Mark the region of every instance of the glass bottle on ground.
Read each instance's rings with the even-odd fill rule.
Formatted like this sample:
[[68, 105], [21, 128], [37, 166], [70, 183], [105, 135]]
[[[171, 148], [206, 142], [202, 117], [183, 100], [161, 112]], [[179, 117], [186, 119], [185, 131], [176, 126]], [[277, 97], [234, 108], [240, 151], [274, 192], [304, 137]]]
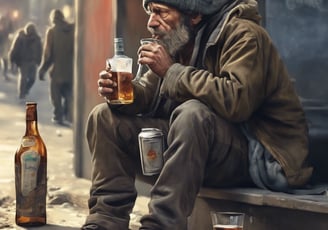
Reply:
[[25, 134], [22, 138], [21, 143], [15, 154], [15, 178], [16, 200], [16, 215], [15, 220], [17, 225], [24, 226], [40, 226], [46, 224], [46, 205], [47, 183], [47, 150], [38, 130], [37, 109], [37, 103], [33, 102], [26, 102], [26, 129]]

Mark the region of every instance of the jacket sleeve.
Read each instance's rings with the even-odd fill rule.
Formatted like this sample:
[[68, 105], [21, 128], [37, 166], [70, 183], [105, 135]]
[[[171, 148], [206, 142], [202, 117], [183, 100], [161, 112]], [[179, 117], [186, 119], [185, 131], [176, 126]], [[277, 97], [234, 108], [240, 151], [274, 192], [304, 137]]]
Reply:
[[184, 66], [180, 64], [175, 64], [166, 72], [161, 90], [161, 94], [175, 100], [182, 101], [194, 98], [199, 100], [211, 107], [217, 114], [224, 118], [233, 122], [241, 122], [247, 120], [260, 105], [263, 101], [265, 96], [265, 83], [264, 74], [265, 59], [260, 48], [256, 34], [246, 29], [238, 32], [238, 29], [234, 28], [229, 34], [223, 35], [226, 39], [222, 48], [217, 48], [220, 46], [213, 46], [209, 52], [212, 56], [206, 55], [206, 65], [207, 69], [199, 69], [189, 66]]
[[46, 72], [53, 63], [53, 31], [52, 29], [48, 29], [46, 33], [46, 38], [44, 44], [42, 59], [40, 66], [40, 71], [42, 72]]
[[36, 50], [37, 54], [37, 64], [40, 65], [42, 58], [42, 50], [43, 50], [41, 38], [39, 38], [38, 43], [37, 52]]
[[23, 43], [22, 38], [19, 37], [19, 32], [18, 32], [13, 41], [8, 54], [9, 60], [10, 62], [15, 64], [19, 66], [21, 63], [21, 59], [22, 41]]

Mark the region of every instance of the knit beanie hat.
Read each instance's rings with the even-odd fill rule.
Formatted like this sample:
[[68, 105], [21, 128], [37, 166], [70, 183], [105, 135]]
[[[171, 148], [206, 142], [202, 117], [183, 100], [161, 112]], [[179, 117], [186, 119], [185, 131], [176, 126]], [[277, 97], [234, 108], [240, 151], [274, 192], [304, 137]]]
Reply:
[[220, 10], [222, 6], [229, 2], [232, 2], [232, 0], [143, 0], [143, 6], [146, 10], [148, 5], [148, 4], [152, 2], [156, 3], [160, 3], [171, 6], [181, 11], [187, 11], [195, 12], [199, 13], [203, 15], [209, 15], [214, 13]]

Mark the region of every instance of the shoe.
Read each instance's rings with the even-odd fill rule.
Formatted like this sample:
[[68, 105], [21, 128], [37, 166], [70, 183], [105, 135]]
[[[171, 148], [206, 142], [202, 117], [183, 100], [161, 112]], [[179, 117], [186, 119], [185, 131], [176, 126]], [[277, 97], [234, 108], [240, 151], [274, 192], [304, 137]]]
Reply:
[[51, 119], [52, 123], [60, 125], [64, 125], [64, 124], [63, 120], [54, 118]]
[[72, 127], [72, 123], [66, 121], [60, 120], [58, 120], [53, 118], [51, 119], [52, 123], [57, 125], [66, 127], [70, 128]]
[[87, 224], [83, 226], [82, 226], [81, 230], [106, 230], [106, 229], [96, 224]]

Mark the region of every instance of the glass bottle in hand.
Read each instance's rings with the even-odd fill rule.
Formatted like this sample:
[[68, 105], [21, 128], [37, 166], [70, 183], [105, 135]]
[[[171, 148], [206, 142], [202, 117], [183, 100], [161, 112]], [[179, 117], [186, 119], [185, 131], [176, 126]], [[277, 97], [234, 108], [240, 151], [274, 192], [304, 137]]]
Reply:
[[112, 76], [112, 80], [117, 83], [117, 87], [112, 88], [114, 91], [108, 99], [110, 104], [128, 104], [133, 102], [134, 97], [133, 93], [132, 78], [133, 80], [132, 68], [133, 60], [129, 57], [124, 54], [124, 49], [123, 38], [114, 38], [114, 49], [115, 55], [111, 58], [106, 60], [106, 67], [107, 71], [111, 71]]

